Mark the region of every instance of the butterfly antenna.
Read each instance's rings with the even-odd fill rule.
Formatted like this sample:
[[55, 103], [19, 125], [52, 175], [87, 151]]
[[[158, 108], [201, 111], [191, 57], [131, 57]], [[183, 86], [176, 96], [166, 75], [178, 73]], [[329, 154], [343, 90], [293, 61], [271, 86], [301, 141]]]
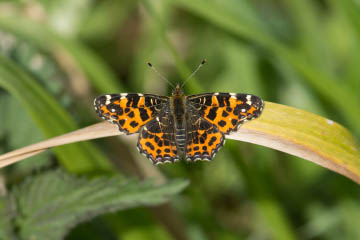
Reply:
[[191, 79], [200, 69], [206, 62], [206, 59], [203, 59], [199, 65], [193, 72], [183, 83], [181, 86], [181, 89], [185, 84], [185, 83]]
[[147, 62], [147, 64], [159, 77], [168, 83], [171, 87], [175, 88], [174, 84], [172, 83], [158, 71], [157, 70], [150, 62]]

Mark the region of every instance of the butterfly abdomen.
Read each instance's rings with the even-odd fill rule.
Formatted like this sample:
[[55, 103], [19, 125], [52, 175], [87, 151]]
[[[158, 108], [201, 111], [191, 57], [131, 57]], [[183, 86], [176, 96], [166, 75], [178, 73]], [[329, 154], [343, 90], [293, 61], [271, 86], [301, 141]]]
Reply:
[[185, 113], [185, 109], [184, 96], [182, 95], [176, 95], [172, 97], [171, 106], [172, 112], [175, 122], [175, 136], [178, 153], [179, 157], [185, 153], [186, 145], [186, 126]]

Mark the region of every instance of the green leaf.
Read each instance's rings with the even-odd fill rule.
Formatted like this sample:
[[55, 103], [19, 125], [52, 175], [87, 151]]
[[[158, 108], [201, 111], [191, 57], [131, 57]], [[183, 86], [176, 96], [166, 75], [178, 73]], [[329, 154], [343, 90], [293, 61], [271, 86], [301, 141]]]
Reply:
[[[4, 88], [17, 98], [25, 109], [35, 121], [46, 137], [54, 137], [76, 129], [77, 127], [70, 117], [56, 101], [56, 100], [46, 93], [46, 91], [33, 79], [13, 62], [5, 58], [0, 55], [0, 87]], [[90, 172], [102, 170], [110, 171], [110, 164], [100, 152], [89, 142], [83, 143], [73, 144], [54, 149], [61, 163], [68, 169], [73, 172]]]
[[11, 195], [16, 199], [18, 214], [16, 218], [16, 222], [19, 233], [21, 239], [26, 239], [51, 240], [62, 239], [70, 229], [79, 223], [90, 219], [101, 214], [141, 206], [151, 206], [160, 204], [165, 202], [172, 196], [180, 192], [188, 185], [188, 181], [184, 180], [175, 180], [165, 184], [156, 186], [150, 181], [129, 181], [117, 176], [113, 177], [103, 177], [92, 179], [80, 178], [69, 175], [64, 172], [58, 170], [45, 173], [31, 178], [12, 191]]
[[[18, 100], [7, 94], [6, 102], [4, 102], [4, 112], [7, 112], [6, 117], [2, 123], [6, 128], [6, 132], [8, 135], [7, 139], [9, 148], [14, 149], [22, 147], [44, 139], [44, 138], [40, 130], [36, 125], [29, 115], [26, 111], [12, 111], [12, 109], [21, 109], [22, 107]], [[42, 154], [32, 157], [31, 161], [23, 161], [15, 166], [16, 169], [25, 172], [29, 172], [35, 169], [39, 169], [42, 167], [48, 166], [53, 162], [49, 161], [50, 152], [46, 152]], [[22, 121], [17, 121], [18, 119], [22, 119]], [[18, 124], [14, 124], [15, 121]]]

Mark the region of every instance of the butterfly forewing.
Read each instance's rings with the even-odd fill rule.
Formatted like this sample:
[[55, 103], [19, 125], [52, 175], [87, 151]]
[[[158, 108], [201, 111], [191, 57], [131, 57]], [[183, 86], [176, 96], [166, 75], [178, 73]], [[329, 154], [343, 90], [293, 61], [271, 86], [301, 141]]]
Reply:
[[262, 99], [254, 95], [248, 94], [220, 93], [208, 93], [204, 94], [194, 95], [187, 97], [188, 104], [190, 108], [196, 109], [202, 117], [218, 127], [219, 130], [225, 134], [229, 134], [234, 131], [243, 123], [249, 120], [255, 119], [261, 114], [263, 107], [263, 103]]
[[155, 95], [148, 94], [126, 93], [120, 94], [112, 94], [104, 95], [97, 97], [94, 101], [95, 109], [99, 116], [106, 120], [110, 121], [118, 126], [120, 131], [130, 134], [138, 132], [140, 128], [152, 119], [158, 115], [163, 107], [168, 104], [169, 98]]

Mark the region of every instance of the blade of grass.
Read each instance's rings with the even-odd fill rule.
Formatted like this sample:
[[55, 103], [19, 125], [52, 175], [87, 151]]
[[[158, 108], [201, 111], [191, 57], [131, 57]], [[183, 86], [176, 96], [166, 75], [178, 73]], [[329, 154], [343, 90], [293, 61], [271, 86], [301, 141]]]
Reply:
[[[37, 82], [15, 64], [9, 60], [0, 55], [0, 86], [4, 88], [20, 101], [20, 102], [29, 113], [47, 138], [59, 135], [63, 133], [71, 131], [77, 128], [75, 124], [67, 113], [61, 108], [57, 102], [40, 87]], [[102, 154], [89, 143], [79, 143], [81, 144], [70, 145], [60, 148], [56, 148], [55, 152], [59, 158], [60, 162], [70, 171], [78, 173], [85, 172], [108, 171], [111, 169], [109, 163]]]
[[[288, 153], [313, 162], [319, 165], [341, 174], [360, 184], [360, 150], [359, 145], [350, 132], [340, 125], [330, 120], [308, 112], [290, 107], [269, 102], [266, 102], [264, 110], [261, 116], [257, 119], [244, 124], [239, 131], [227, 136], [227, 138], [257, 144]], [[0, 163], [11, 160], [11, 158], [28, 153], [46, 149], [52, 147], [79, 141], [117, 135], [121, 134], [115, 125], [107, 122], [103, 122], [51, 139], [0, 156]]]
[[106, 122], [95, 124], [66, 134], [45, 140], [22, 148], [2, 155], [0, 157], [0, 167], [4, 167], [14, 162], [13, 158], [20, 158], [17, 160], [21, 160], [27, 157], [25, 154], [35, 155], [48, 149], [54, 147], [76, 142], [99, 138], [113, 136], [121, 134], [115, 126]]
[[265, 110], [260, 118], [262, 121], [251, 121], [242, 128], [242, 134], [233, 134], [228, 137], [232, 139], [254, 143], [265, 146], [297, 156], [315, 163], [346, 176], [360, 184], [360, 149], [358, 143], [348, 130], [340, 125], [330, 120], [305, 111], [277, 104], [267, 102]]

